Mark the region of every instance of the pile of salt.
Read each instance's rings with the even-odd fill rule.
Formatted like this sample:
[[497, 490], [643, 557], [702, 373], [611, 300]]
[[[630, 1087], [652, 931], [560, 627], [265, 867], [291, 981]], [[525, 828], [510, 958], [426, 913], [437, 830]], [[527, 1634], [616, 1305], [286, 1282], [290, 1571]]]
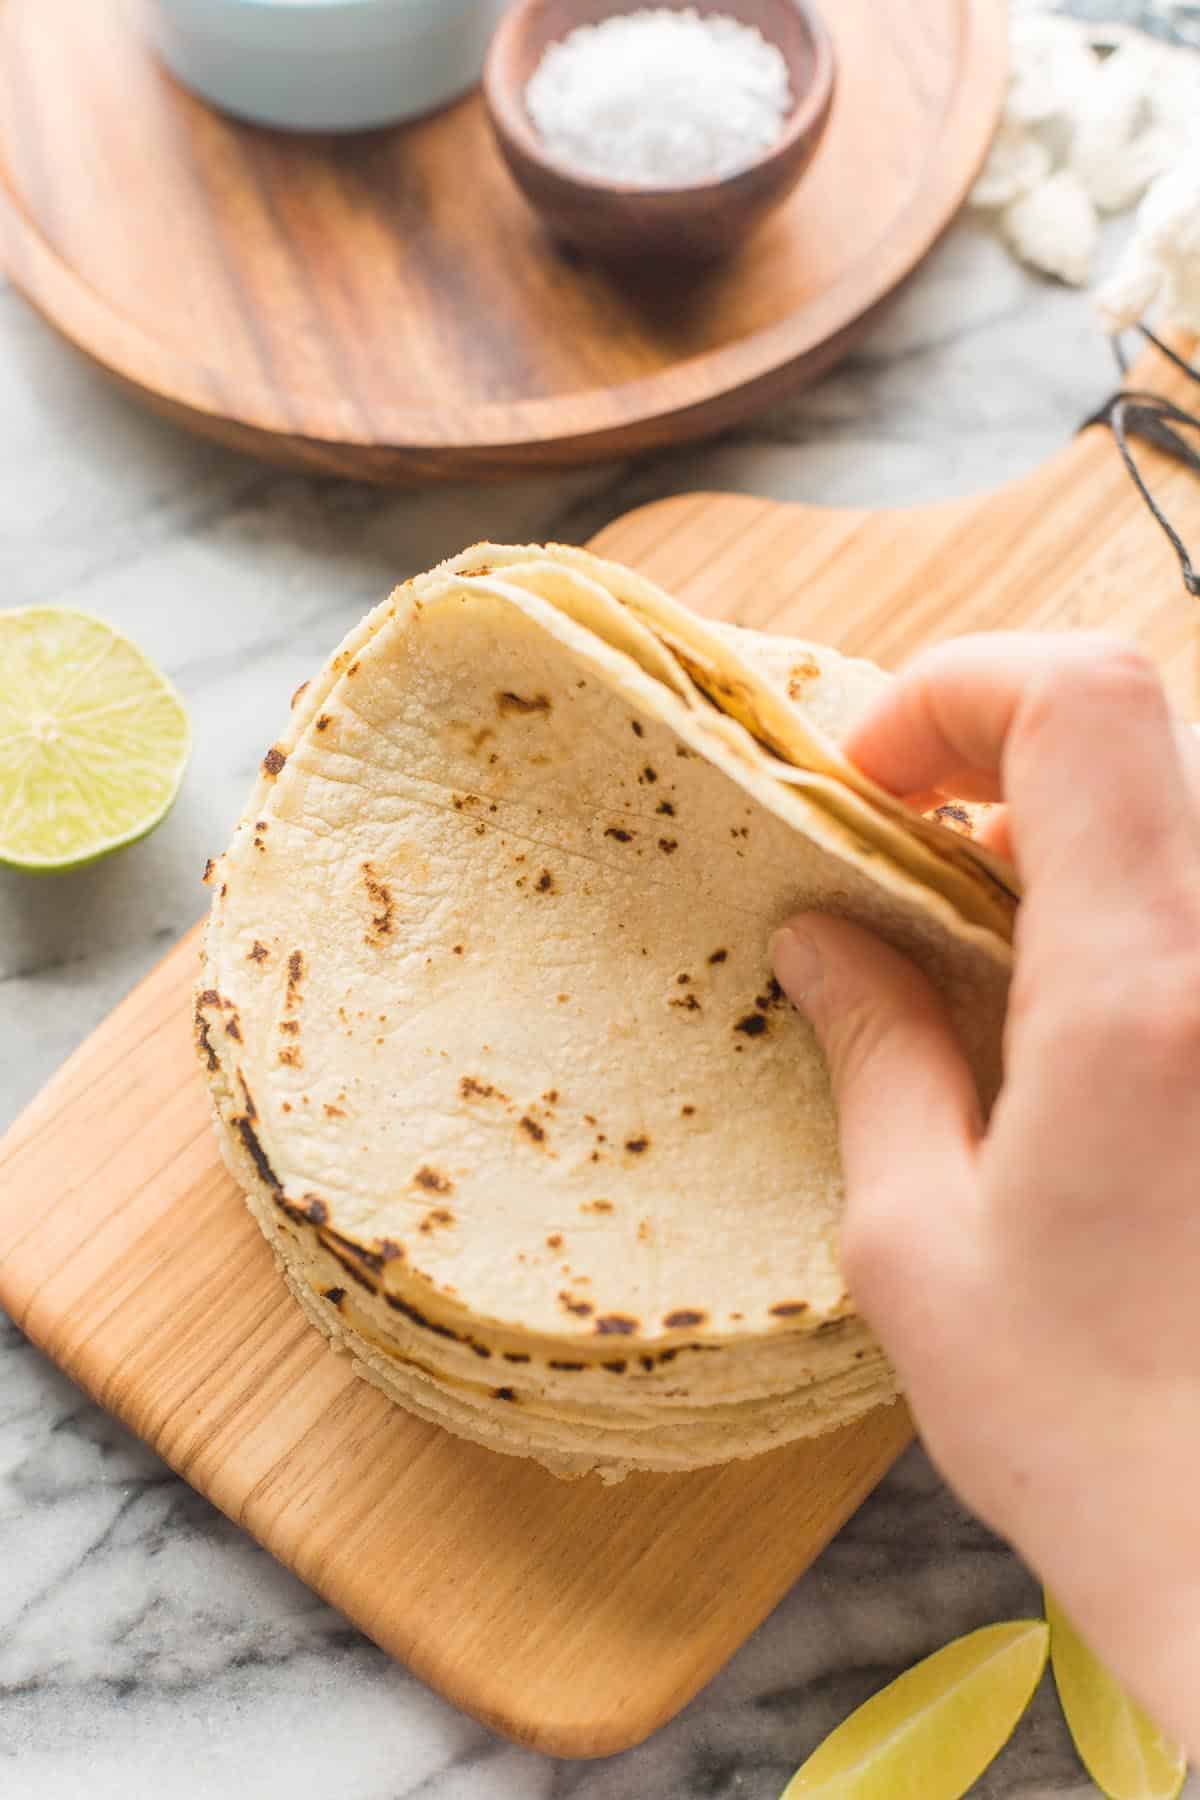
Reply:
[[701, 16], [693, 9], [652, 8], [610, 17], [593, 26], [577, 28], [546, 50], [525, 91], [526, 108], [549, 154], [581, 175], [645, 187], [674, 188], [721, 179], [753, 164], [776, 142], [793, 104], [785, 58], [759, 32], [725, 16]]

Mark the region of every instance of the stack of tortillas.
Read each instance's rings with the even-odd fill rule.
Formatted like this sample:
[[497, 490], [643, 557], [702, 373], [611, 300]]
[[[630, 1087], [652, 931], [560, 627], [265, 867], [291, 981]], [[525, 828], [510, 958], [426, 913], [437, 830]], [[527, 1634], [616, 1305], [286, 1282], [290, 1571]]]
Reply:
[[769, 934], [799, 908], [821, 907], [867, 923], [916, 960], [946, 997], [987, 1105], [996, 1092], [1015, 900], [1013, 875], [964, 837], [907, 812], [856, 774], [836, 743], [887, 677], [820, 647], [704, 623], [632, 572], [570, 548], [480, 546], [400, 589], [360, 625], [298, 696], [229, 849], [216, 865], [195, 1024], [224, 1152], [302, 1307], [377, 1385], [421, 1418], [564, 1475], [688, 1469], [748, 1456], [846, 1422], [895, 1395], [893, 1372], [845, 1293], [836, 1250], [842, 1187], [828, 1074], [811, 1031], [771, 980]]

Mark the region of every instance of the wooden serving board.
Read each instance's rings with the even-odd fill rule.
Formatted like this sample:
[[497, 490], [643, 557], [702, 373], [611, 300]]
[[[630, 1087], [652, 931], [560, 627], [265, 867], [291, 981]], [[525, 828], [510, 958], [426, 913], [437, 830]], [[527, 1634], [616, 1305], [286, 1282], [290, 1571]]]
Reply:
[[14, 282], [67, 338], [154, 406], [195, 430], [275, 460], [376, 480], [476, 477], [623, 455], [718, 431], [830, 365], [952, 218], [988, 146], [1005, 85], [1005, 0], [837, 0], [826, 9], [839, 63], [833, 115], [816, 159], [794, 195], [739, 254], [716, 269], [612, 273], [554, 246], [502, 167], [478, 95], [409, 127], [345, 138], [284, 135], [233, 122], [190, 96], [162, 71], [147, 47], [142, 0], [5, 0], [0, 9], [0, 260]]
[[[902, 1408], [884, 1409], [839, 1434], [711, 1473], [632, 1479], [618, 1488], [559, 1483], [533, 1465], [484, 1452], [407, 1416], [358, 1379], [299, 1314], [217, 1155], [189, 1036], [195, 934], [173, 952], [64, 1067], [0, 1145], [0, 1302], [39, 1347], [231, 1517], [423, 1679], [497, 1730], [546, 1752], [589, 1757], [629, 1747], [666, 1720], [709, 1678], [786, 1591], [888, 1467], [910, 1434]], [[922, 643], [961, 630], [1000, 626], [1111, 627], [1141, 641], [1160, 662], [1177, 703], [1195, 712], [1200, 610], [1184, 593], [1173, 557], [1135, 495], [1106, 433], [1093, 427], [1042, 470], [995, 495], [891, 514], [811, 509], [740, 497], [697, 494], [656, 504], [616, 521], [597, 545], [655, 575], [707, 614], [802, 633], [892, 662]], [[1163, 458], [1148, 457], [1154, 488], [1187, 539], [1200, 544], [1200, 482]], [[1155, 358], [1136, 370], [1139, 385], [1172, 388]]]

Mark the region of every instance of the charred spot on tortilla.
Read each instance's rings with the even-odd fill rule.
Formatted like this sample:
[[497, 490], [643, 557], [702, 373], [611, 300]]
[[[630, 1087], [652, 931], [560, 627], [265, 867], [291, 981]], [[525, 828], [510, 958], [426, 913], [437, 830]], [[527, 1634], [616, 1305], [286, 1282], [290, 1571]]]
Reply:
[[231, 1012], [225, 1021], [225, 1031], [227, 1036], [239, 1042], [243, 1041], [238, 1017], [236, 1012]]
[[696, 1107], [691, 1104], [683, 1104], [680, 1109], [682, 1117], [690, 1117], [694, 1115], [696, 1111]]
[[764, 1015], [760, 1012], [753, 1012], [744, 1016], [734, 1024], [734, 1030], [748, 1037], [755, 1037], [763, 1035], [768, 1029], [768, 1023]]
[[631, 841], [634, 834], [623, 828], [614, 826], [610, 826], [605, 829], [604, 836], [626, 844]]
[[292, 1010], [302, 999], [300, 988], [305, 972], [305, 964], [302, 952], [296, 948], [288, 955], [285, 1003], [286, 1010]]
[[684, 996], [673, 998], [669, 1001], [669, 1005], [673, 1008], [685, 1010], [692, 1012], [698, 1012], [702, 1010], [701, 1003], [694, 993], [690, 992]]
[[667, 799], [660, 801], [656, 809], [657, 813], [664, 816], [674, 817], [676, 810], [674, 804]]
[[528, 1364], [531, 1360], [530, 1353], [511, 1351], [503, 1352], [504, 1359], [514, 1364]]
[[211, 1042], [209, 1034], [209, 1023], [198, 1005], [194, 1014], [195, 1038], [199, 1051], [204, 1055], [208, 1070], [213, 1071], [219, 1067], [219, 1060]]
[[358, 1285], [371, 1294], [379, 1292], [377, 1284], [338, 1249], [326, 1244], [327, 1252], [349, 1277]]
[[634, 734], [640, 738], [644, 736], [644, 728], [640, 721], [634, 720], [631, 723], [631, 728]]
[[555, 1250], [561, 1248], [564, 1240], [560, 1233], [555, 1233], [548, 1236], [545, 1241], [548, 1248]]
[[338, 1285], [322, 1290], [322, 1297], [337, 1308], [340, 1308], [345, 1296], [346, 1290]]
[[660, 837], [658, 840], [658, 847], [662, 853], [668, 855], [673, 854], [678, 847], [678, 840], [666, 837]]
[[496, 693], [496, 704], [500, 716], [543, 714], [549, 714], [552, 709], [551, 701], [547, 695], [539, 693], [527, 698], [508, 689]]
[[332, 722], [331, 714], [323, 713], [315, 720], [315, 729], [320, 732], [324, 732]]
[[427, 1192], [446, 1194], [452, 1192], [454, 1184], [450, 1177], [428, 1165], [422, 1165], [414, 1174], [412, 1178], [413, 1184]]
[[259, 963], [263, 962], [268, 959], [270, 953], [268, 947], [256, 938], [247, 954], [247, 959]]
[[814, 657], [806, 654], [798, 658], [789, 671], [787, 687], [789, 698], [795, 701], [800, 699], [811, 682], [820, 677], [820, 668]]
[[632, 1154], [639, 1155], [645, 1152], [650, 1147], [650, 1139], [645, 1134], [625, 1139], [625, 1149]]
[[482, 1359], [490, 1359], [492, 1354], [490, 1348], [473, 1339], [466, 1339], [472, 1352]]
[[264, 756], [262, 764], [263, 771], [269, 776], [274, 778], [282, 771], [287, 759], [287, 753], [277, 745], [272, 745]]
[[553, 890], [555, 885], [552, 873], [544, 867], [540, 873], [535, 884], [536, 891], [543, 893]]
[[479, 1098], [485, 1099], [494, 1097], [507, 1104], [508, 1097], [492, 1084], [470, 1075], [465, 1075], [460, 1078], [459, 1088], [460, 1094], [464, 1099]]
[[235, 1127], [262, 1180], [272, 1192], [277, 1194], [282, 1192], [282, 1186], [265, 1153], [251, 1122], [248, 1118], [242, 1117], [234, 1121]]
[[332, 1118], [346, 1116], [344, 1109], [331, 1103], [327, 1102], [323, 1104], [323, 1110], [326, 1116]]
[[206, 860], [201, 880], [205, 885], [210, 884], [212, 876], [215, 870], [215, 863], [214, 858], [210, 857]]
[[729, 954], [727, 948], [718, 948], [708, 955], [707, 961], [710, 966], [714, 966], [723, 963], [727, 960]]
[[432, 1319], [398, 1295], [388, 1293], [385, 1297], [389, 1307], [398, 1312], [420, 1328], [446, 1340], [462, 1343], [469, 1341], [464, 1335], [441, 1323]]
[[525, 1113], [519, 1121], [519, 1128], [525, 1132], [534, 1142], [540, 1144], [544, 1142], [546, 1135], [544, 1128], [529, 1115]]
[[935, 808], [931, 816], [940, 823], [969, 837], [974, 835], [974, 822], [967, 808], [957, 803], [949, 802]]
[[329, 1214], [328, 1206], [324, 1199], [312, 1193], [306, 1193], [303, 1197], [304, 1213], [309, 1222], [316, 1225], [323, 1225], [328, 1222]]
[[633, 1335], [638, 1331], [639, 1321], [626, 1315], [613, 1313], [600, 1317], [595, 1320], [593, 1329], [597, 1335]]
[[698, 1327], [705, 1323], [707, 1315], [703, 1311], [692, 1309], [683, 1308], [674, 1310], [664, 1316], [663, 1325], [669, 1329], [682, 1329]]
[[586, 1366], [583, 1362], [566, 1360], [550, 1359], [547, 1366], [552, 1369], [565, 1372], [582, 1372]]
[[650, 765], [645, 765], [641, 773], [639, 780], [647, 784], [653, 784], [657, 782], [659, 778], [656, 770]]
[[291, 1019], [284, 1019], [279, 1021], [278, 1028], [280, 1033], [292, 1036], [298, 1035], [301, 1028], [299, 1020]]
[[612, 1202], [607, 1199], [599, 1198], [580, 1203], [580, 1211], [585, 1213], [610, 1214], [615, 1210]]
[[495, 1399], [507, 1402], [516, 1402], [517, 1396], [514, 1390], [511, 1387], [504, 1386], [493, 1389], [493, 1396]]
[[394, 919], [394, 903], [390, 890], [380, 878], [371, 862], [365, 860], [361, 866], [364, 885], [370, 904], [376, 909], [371, 917], [367, 935], [367, 943], [374, 943], [391, 933]]
[[568, 1292], [560, 1292], [558, 1298], [564, 1309], [575, 1316], [590, 1317], [594, 1311], [594, 1306], [590, 1301], [574, 1299]]
[[773, 1304], [768, 1310], [770, 1315], [781, 1318], [797, 1316], [808, 1310], [808, 1303], [803, 1301], [786, 1301]]
[[277, 1061], [279, 1065], [301, 1068], [304, 1066], [301, 1049], [295, 1045], [284, 1045], [278, 1050]]

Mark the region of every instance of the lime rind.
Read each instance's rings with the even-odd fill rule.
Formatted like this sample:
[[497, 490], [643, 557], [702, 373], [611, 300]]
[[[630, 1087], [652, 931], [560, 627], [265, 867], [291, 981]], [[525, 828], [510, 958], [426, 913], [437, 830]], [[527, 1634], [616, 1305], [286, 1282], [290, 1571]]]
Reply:
[[1002, 1749], [1024, 1713], [1045, 1669], [1050, 1633], [1041, 1620], [1023, 1620], [985, 1627], [954, 1641], [916, 1665], [866, 1702], [822, 1743], [789, 1783], [780, 1800], [960, 1800]]
[[172, 683], [137, 646], [97, 616], [79, 609], [35, 607], [0, 614], [0, 863], [31, 873], [61, 872], [90, 864], [140, 839], [160, 823], [176, 797], [191, 750], [190, 724], [184, 703]]
[[1111, 1800], [1175, 1800], [1182, 1790], [1187, 1770], [1184, 1755], [1125, 1693], [1081, 1637], [1048, 1589], [1044, 1596], [1051, 1637], [1051, 1663], [1062, 1710], [1081, 1761], [1099, 1790]]

